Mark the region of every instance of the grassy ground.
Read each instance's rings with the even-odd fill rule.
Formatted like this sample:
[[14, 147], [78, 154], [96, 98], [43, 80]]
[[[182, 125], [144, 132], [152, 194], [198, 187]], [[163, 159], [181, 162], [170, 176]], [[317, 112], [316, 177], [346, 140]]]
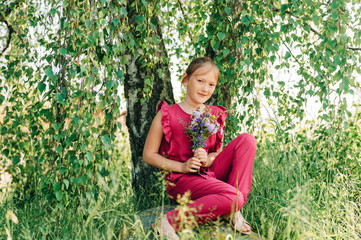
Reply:
[[[350, 151], [348, 161], [342, 162], [335, 151], [333, 155], [328, 151], [322, 141], [313, 142], [309, 140], [296, 138], [288, 142], [268, 138], [268, 140], [259, 140], [256, 161], [255, 159], [253, 187], [243, 211], [245, 218], [251, 223], [253, 230], [270, 239], [361, 239], [361, 172], [360, 161], [355, 152]], [[112, 173], [112, 184], [106, 187], [97, 202], [89, 204], [85, 201], [80, 199], [79, 207], [67, 206], [66, 211], [58, 212], [47, 205], [46, 201], [39, 199], [28, 200], [16, 199], [15, 195], [5, 190], [0, 195], [0, 220], [1, 224], [0, 233], [2, 239], [50, 239], [124, 239], [130, 232], [135, 239], [145, 239], [150, 233], [143, 230], [137, 217], [138, 202], [134, 202], [131, 189], [130, 160], [130, 152], [128, 143], [126, 139], [120, 138], [118, 149], [114, 152], [115, 160]], [[159, 199], [159, 202], [141, 202], [148, 205], [143, 207], [155, 207], [163, 202], [167, 203], [167, 199]], [[194, 239], [204, 239], [202, 233], [196, 234], [189, 234]], [[347, 134], [344, 139], [338, 139], [345, 147]], [[20, 223], [15, 224], [15, 218], [12, 211]], [[355, 146], [351, 142], [349, 147]]]

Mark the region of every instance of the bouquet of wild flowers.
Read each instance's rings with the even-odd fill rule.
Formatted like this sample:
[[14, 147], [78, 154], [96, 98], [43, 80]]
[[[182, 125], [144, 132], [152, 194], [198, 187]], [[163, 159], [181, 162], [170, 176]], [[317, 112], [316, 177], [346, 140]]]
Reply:
[[199, 110], [198, 110], [194, 112], [191, 116], [191, 119], [189, 123], [184, 125], [186, 131], [185, 132], [189, 136], [193, 143], [192, 147], [191, 148], [193, 149], [202, 148], [206, 147], [206, 143], [205, 143], [210, 136], [214, 134], [218, 131], [220, 127], [219, 123], [217, 123], [217, 118], [216, 116], [211, 114], [211, 109], [207, 106], [202, 114]]

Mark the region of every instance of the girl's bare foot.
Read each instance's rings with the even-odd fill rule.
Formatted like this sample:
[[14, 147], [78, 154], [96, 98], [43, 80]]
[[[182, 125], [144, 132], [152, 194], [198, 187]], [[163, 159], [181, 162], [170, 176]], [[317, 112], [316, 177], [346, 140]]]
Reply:
[[[242, 233], [243, 234], [251, 234], [252, 231], [251, 228], [250, 224], [246, 221], [240, 212], [241, 211], [237, 211], [236, 213], [223, 215], [222, 217], [230, 222], [233, 228], [237, 231]], [[232, 215], [232, 220], [230, 220], [230, 218]]]
[[174, 229], [169, 223], [168, 219], [166, 214], [161, 214], [156, 221], [152, 226], [156, 233], [160, 235], [161, 237], [165, 237], [169, 240], [179, 240], [179, 238]]

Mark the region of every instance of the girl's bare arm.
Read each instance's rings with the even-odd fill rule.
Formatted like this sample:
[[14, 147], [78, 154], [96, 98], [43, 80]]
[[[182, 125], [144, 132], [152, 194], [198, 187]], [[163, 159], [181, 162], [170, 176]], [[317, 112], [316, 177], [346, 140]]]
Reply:
[[180, 162], [169, 159], [162, 156], [158, 153], [164, 133], [163, 133], [161, 121], [162, 117], [162, 113], [163, 112], [159, 111], [154, 118], [147, 137], [144, 148], [143, 153], [143, 158], [146, 163], [151, 165], [160, 169], [171, 171], [184, 173], [191, 172], [196, 172], [201, 165], [200, 161], [194, 157], [189, 159], [187, 162]]

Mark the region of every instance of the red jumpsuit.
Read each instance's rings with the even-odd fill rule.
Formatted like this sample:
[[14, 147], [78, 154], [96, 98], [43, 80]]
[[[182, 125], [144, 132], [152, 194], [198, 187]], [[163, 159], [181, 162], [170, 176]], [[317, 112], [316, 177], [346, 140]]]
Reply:
[[[199, 173], [189, 173], [185, 174], [181, 173], [173, 172], [166, 175], [167, 191], [169, 198], [175, 201], [178, 195], [182, 195], [190, 190], [190, 199], [194, 201], [187, 206], [195, 211], [191, 212], [199, 225], [212, 220], [223, 215], [240, 210], [246, 202], [249, 193], [251, 189], [253, 164], [257, 147], [255, 138], [249, 134], [245, 133], [240, 135], [228, 144], [216, 158], [210, 168], [202, 168]], [[172, 160], [185, 162], [194, 155], [191, 149], [192, 143], [186, 134], [182, 122], [189, 122], [191, 115], [183, 111], [178, 104], [169, 106], [163, 100], [157, 108], [162, 111], [162, 127], [164, 135], [159, 151], [160, 154]], [[205, 149], [208, 153], [215, 152], [222, 144], [226, 115], [225, 108], [221, 106], [209, 106], [215, 116], [218, 116], [217, 121], [221, 126], [219, 131], [215, 134], [209, 137]], [[173, 227], [178, 231], [180, 219], [177, 208], [167, 213], [168, 220]]]

